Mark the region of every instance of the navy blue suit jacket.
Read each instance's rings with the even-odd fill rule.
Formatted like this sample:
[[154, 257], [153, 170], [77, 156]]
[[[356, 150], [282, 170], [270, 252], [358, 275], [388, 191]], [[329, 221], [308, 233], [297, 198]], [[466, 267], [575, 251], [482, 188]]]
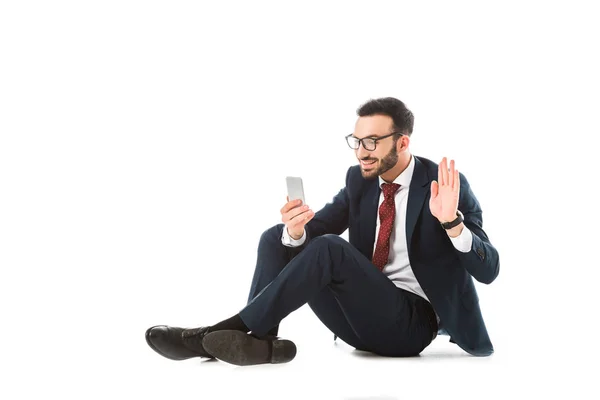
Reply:
[[[493, 347], [486, 328], [479, 305], [479, 299], [472, 278], [486, 284], [492, 283], [499, 273], [499, 255], [482, 228], [482, 210], [464, 175], [460, 174], [460, 195], [458, 209], [464, 214], [464, 224], [473, 234], [472, 250], [465, 254], [455, 248], [439, 222], [430, 212], [429, 205], [431, 182], [438, 177], [438, 164], [422, 157], [415, 156], [415, 166], [409, 190], [406, 220], [406, 234], [410, 264], [414, 274], [441, 320], [441, 329], [450, 336], [450, 340], [472, 355], [487, 356], [493, 353]], [[309, 245], [311, 239], [326, 234], [342, 235], [349, 228], [349, 242], [371, 261], [373, 255], [379, 199], [381, 190], [377, 179], [366, 180], [362, 176], [359, 164], [349, 168], [346, 177], [346, 186], [305, 225], [306, 239], [302, 246], [289, 248], [293, 256]]]

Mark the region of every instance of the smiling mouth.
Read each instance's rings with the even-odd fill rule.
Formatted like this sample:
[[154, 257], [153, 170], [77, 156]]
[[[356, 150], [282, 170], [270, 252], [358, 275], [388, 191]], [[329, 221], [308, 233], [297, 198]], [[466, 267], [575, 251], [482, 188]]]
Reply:
[[376, 161], [377, 160], [366, 161], [362, 160], [360, 161], [361, 165], [366, 167], [368, 166], [372, 166]]

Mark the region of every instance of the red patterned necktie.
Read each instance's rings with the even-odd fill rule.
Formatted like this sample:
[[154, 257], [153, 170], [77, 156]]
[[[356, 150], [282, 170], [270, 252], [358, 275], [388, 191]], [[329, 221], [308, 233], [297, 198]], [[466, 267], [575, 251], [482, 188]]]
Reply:
[[375, 252], [372, 261], [381, 271], [388, 262], [389, 252], [389, 241], [394, 223], [395, 213], [395, 194], [400, 186], [399, 184], [391, 183], [384, 183], [382, 187], [384, 194], [384, 199], [379, 209], [380, 227]]

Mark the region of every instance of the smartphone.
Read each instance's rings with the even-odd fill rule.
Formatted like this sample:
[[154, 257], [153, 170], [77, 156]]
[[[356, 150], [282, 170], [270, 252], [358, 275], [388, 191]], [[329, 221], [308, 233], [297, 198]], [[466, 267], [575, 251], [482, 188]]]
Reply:
[[302, 199], [302, 205], [306, 204], [304, 194], [302, 178], [298, 177], [287, 176], [286, 179], [288, 196], [290, 201], [298, 199]]

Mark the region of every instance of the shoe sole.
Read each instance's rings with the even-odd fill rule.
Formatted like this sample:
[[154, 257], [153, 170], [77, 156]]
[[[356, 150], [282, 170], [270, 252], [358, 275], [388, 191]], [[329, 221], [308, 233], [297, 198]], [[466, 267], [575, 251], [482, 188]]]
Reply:
[[296, 347], [294, 343], [288, 340], [273, 340], [272, 351], [271, 357], [269, 357], [269, 344], [267, 340], [258, 339], [244, 332], [233, 330], [222, 330], [209, 333], [203, 338], [202, 344], [205, 350], [216, 358], [229, 363], [240, 366], [244, 366], [271, 363], [276, 364], [285, 363], [290, 361], [295, 357], [296, 351]]

